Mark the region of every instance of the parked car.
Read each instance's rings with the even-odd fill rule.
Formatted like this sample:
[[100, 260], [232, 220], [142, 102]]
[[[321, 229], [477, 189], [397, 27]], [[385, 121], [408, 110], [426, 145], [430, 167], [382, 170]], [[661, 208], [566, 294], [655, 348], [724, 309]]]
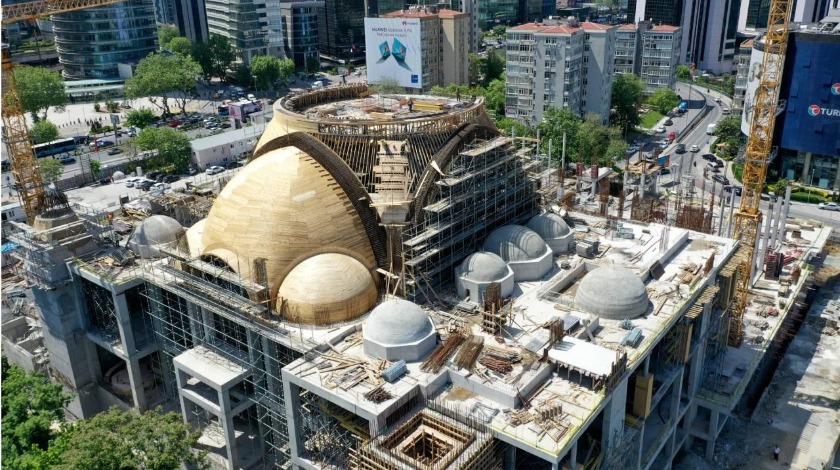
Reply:
[[114, 147], [107, 152], [108, 155], [114, 155], [122, 153], [122, 149], [121, 149], [118, 147]]
[[674, 132], [670, 132], [667, 137], [670, 141], [674, 141], [676, 138], [676, 133]]
[[742, 192], [742, 188], [743, 187], [727, 185], [723, 188], [725, 192], [734, 192], [736, 196], [741, 196]]
[[700, 148], [697, 144], [695, 144], [690, 147], [690, 151], [693, 153], [699, 152]]
[[627, 148], [626, 153], [629, 155], [633, 154], [639, 151], [639, 147], [635, 145], [634, 145]]
[[73, 156], [63, 155], [56, 158], [61, 163], [65, 165], [71, 164], [76, 162], [76, 160]]
[[672, 119], [668, 118], [664, 123], [665, 126], [669, 126], [673, 125], [673, 123]]
[[686, 153], [686, 148], [684, 144], [681, 143], [676, 145], [675, 153], [680, 154]]
[[715, 174], [712, 178], [713, 180], [723, 184], [724, 185], [730, 185], [729, 179], [724, 176], [719, 174]]
[[153, 171], [146, 174], [146, 178], [150, 179], [151, 180], [156, 180], [157, 177], [163, 174], [163, 172], [159, 171]]
[[198, 170], [196, 168], [192, 167], [190, 167], [188, 171], [188, 175], [193, 176], [197, 174], [198, 174]]
[[136, 177], [130, 177], [125, 179], [125, 183], [126, 187], [132, 187], [136, 184], [144, 180], [142, 179], [144, 178]]
[[837, 204], [839, 203], [831, 202], [824, 202], [826, 203], [821, 203], [818, 205], [819, 209], [823, 210], [836, 211], [840, 211], [840, 205]]
[[665, 127], [663, 126], [659, 126], [654, 129], [654, 132], [659, 133], [665, 133], [666, 131]]
[[182, 176], [176, 175], [167, 175], [163, 177], [163, 182], [168, 183], [172, 183], [180, 180]]
[[239, 161], [235, 161], [227, 163], [226, 168], [229, 169], [233, 169], [241, 167], [245, 165], [241, 162]]
[[155, 184], [155, 182], [151, 180], [144, 179], [144, 180], [138, 183], [135, 183], [135, 187], [142, 190], [147, 191]]
[[154, 189], [164, 191], [162, 190], [170, 189], [171, 185], [167, 183], [159, 182], [151, 185], [149, 189]]
[[182, 124], [182, 121], [178, 120], [173, 120], [169, 122], [168, 121], [167, 126], [174, 128]]
[[219, 124], [219, 127], [224, 129], [232, 127], [230, 126], [232, 125], [228, 122], [221, 122], [223, 123]]
[[207, 168], [205, 172], [208, 175], [213, 175], [224, 172], [225, 170], [226, 169], [220, 166], [212, 166], [208, 168]]
[[251, 101], [255, 101], [257, 99], [254, 94], [249, 93], [247, 96], [247, 99]]
[[712, 154], [708, 153], [706, 153], [702, 155], [702, 159], [706, 160], [711, 162], [716, 161], [716, 157]]

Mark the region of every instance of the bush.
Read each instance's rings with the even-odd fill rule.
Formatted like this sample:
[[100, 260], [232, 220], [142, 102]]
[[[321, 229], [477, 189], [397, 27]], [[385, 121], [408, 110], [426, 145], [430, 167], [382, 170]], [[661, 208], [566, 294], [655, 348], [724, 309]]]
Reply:
[[791, 200], [800, 202], [813, 203], [817, 203], [826, 202], [826, 199], [822, 196], [818, 194], [814, 193], [810, 194], [806, 192], [797, 192], [791, 194]]
[[101, 107], [100, 103], [94, 103], [94, 108], [95, 112], [99, 112], [101, 111]]

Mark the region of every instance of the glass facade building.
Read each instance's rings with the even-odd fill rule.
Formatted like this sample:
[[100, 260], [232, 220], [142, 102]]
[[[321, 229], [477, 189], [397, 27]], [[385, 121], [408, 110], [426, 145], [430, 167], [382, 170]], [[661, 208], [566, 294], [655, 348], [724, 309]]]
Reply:
[[313, 63], [319, 63], [319, 50], [318, 12], [324, 5], [323, 1], [301, 1], [303, 2], [282, 3], [280, 9], [284, 29], [285, 55], [294, 61], [296, 66], [310, 68]]
[[53, 15], [55, 39], [60, 62], [64, 69], [64, 77], [71, 80], [94, 79], [111, 79], [120, 78], [118, 64], [135, 64], [157, 49], [157, 35], [153, 0], [130, 0], [109, 6], [85, 9], [75, 12]]
[[320, 9], [318, 16], [319, 48], [320, 54], [333, 60], [349, 60], [358, 59], [364, 62], [364, 22], [365, 0], [324, 0], [324, 7]]

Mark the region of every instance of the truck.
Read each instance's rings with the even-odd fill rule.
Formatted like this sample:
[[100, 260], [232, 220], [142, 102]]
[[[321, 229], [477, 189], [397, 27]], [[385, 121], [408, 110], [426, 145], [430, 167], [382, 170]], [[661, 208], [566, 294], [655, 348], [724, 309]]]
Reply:
[[707, 135], [713, 135], [715, 130], [716, 125], [714, 123], [708, 125], [706, 132]]
[[682, 114], [686, 112], [687, 110], [687, 103], [686, 101], [682, 101], [679, 103], [678, 112], [678, 113]]
[[228, 104], [229, 112], [229, 116], [234, 119], [242, 119], [252, 113], [262, 109], [261, 103], [259, 101], [241, 100], [240, 101]]

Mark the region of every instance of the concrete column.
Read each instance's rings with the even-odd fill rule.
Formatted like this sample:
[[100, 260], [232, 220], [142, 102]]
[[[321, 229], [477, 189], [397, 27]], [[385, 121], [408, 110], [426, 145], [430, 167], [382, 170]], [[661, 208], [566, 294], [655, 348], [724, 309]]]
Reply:
[[238, 450], [236, 444], [236, 437], [231, 408], [231, 404], [229, 390], [218, 390], [219, 402], [223, 415], [218, 417], [222, 426], [225, 437], [228, 463], [228, 469], [233, 470], [238, 468]]
[[141, 370], [138, 357], [134, 357], [127, 360], [128, 374], [135, 406], [138, 410], [143, 411], [147, 410], [147, 404], [144, 389]]
[[609, 403], [603, 408], [602, 444], [602, 451], [605, 455], [612, 451], [613, 447], [617, 444], [614, 437], [622, 431], [625, 413], [628, 384], [628, 379], [626, 376], [615, 388], [611, 394]]
[[[782, 212], [780, 222], [778, 225], [778, 240], [780, 243], [784, 241], [785, 236], [789, 210], [790, 206], [791, 186], [787, 186], [785, 195], [783, 211]], [[838, 171], [837, 175], [840, 175], [840, 171]]]
[[836, 191], [840, 190], [840, 170], [838, 170], [837, 172], [836, 170], [835, 181], [833, 187], [834, 190]]
[[287, 423], [288, 427], [290, 451], [293, 459], [300, 458], [303, 445], [299, 431], [301, 425], [300, 406], [300, 386], [291, 383], [286, 376], [283, 381], [283, 391], [285, 399]]
[[718, 426], [719, 416], [719, 411], [712, 409], [711, 412], [709, 425], [708, 432], [708, 438], [706, 445], [705, 454], [705, 458], [710, 461], [712, 461], [714, 456], [714, 452], [716, 441], [716, 431]]
[[811, 160], [812, 156], [811, 152], [805, 152], [805, 158], [802, 172], [802, 176], [801, 181], [806, 185], [810, 183], [810, 178], [809, 180], [810, 172]]
[[516, 470], [516, 447], [509, 444], [503, 455], [503, 466], [504, 470]]
[[114, 295], [115, 312], [119, 334], [126, 354], [129, 357], [138, 350], [136, 344], [132, 326], [131, 325], [129, 310], [125, 294]]
[[[187, 407], [188, 402], [181, 393], [178, 393], [182, 415], [186, 424], [191, 424], [189, 417], [190, 415], [189, 411]], [[176, 367], [175, 372], [177, 387], [178, 391], [183, 390], [186, 383], [187, 379], [185, 372]]]
[[783, 203], [782, 201], [778, 201], [775, 206], [775, 210], [773, 214], [773, 219], [771, 229], [771, 233], [769, 243], [769, 250], [775, 250], [778, 240], [778, 234], [780, 217], [782, 209]]

